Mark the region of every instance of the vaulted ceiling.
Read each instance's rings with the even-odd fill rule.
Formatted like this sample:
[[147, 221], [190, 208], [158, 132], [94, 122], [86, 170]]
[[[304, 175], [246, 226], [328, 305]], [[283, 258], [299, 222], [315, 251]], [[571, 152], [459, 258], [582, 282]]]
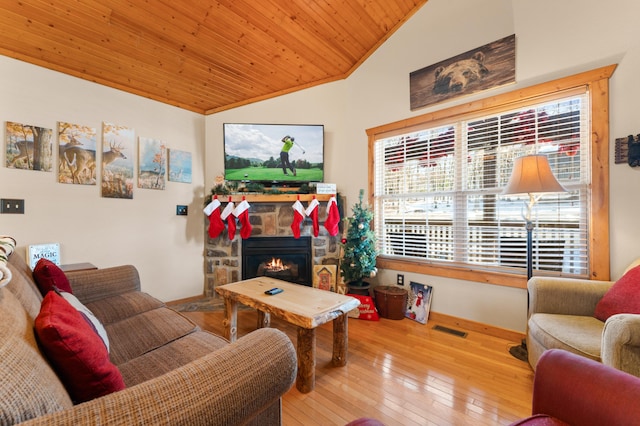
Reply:
[[0, 54], [4, 55], [196, 112], [209, 114], [328, 82], [346, 78], [398, 28], [428, 0], [24, 0], [3, 0], [0, 4]]

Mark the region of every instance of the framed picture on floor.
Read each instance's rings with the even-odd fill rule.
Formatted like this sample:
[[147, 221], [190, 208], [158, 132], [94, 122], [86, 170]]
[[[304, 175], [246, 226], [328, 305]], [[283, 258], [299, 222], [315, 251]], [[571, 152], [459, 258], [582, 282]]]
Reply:
[[336, 292], [336, 272], [337, 268], [336, 265], [313, 265], [313, 287], [329, 291]]
[[432, 286], [422, 284], [414, 282], [410, 282], [410, 289], [407, 300], [407, 306], [405, 314], [406, 317], [414, 320], [422, 324], [427, 324], [432, 296]]

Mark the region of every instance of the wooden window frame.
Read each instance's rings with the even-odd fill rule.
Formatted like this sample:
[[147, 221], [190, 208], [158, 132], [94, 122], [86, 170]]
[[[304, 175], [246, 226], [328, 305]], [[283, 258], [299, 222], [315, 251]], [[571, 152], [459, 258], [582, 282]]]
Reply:
[[[615, 64], [487, 98], [432, 112], [365, 130], [368, 136], [369, 184], [369, 203], [373, 204], [375, 194], [374, 169], [374, 144], [377, 139], [405, 133], [417, 128], [434, 127], [443, 122], [452, 122], [532, 103], [550, 96], [555, 96], [560, 92], [587, 91], [590, 100], [591, 116], [590, 128], [592, 156], [591, 167], [591, 186], [590, 215], [588, 227], [590, 241], [589, 268], [591, 279], [610, 280], [609, 229], [609, 79], [617, 66]], [[519, 288], [526, 288], [527, 280], [525, 275], [475, 270], [470, 266], [460, 267], [437, 265], [405, 259], [401, 260], [380, 255], [377, 260], [377, 268], [390, 269]]]

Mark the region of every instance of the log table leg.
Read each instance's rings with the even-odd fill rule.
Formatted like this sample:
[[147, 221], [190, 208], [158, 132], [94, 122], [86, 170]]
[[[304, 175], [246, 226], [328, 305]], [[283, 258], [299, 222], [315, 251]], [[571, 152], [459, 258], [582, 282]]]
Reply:
[[307, 393], [314, 389], [315, 385], [316, 344], [316, 336], [315, 329], [307, 329], [299, 326], [297, 334], [297, 349], [298, 367], [296, 385], [297, 389], [302, 393]]
[[339, 367], [347, 364], [348, 342], [348, 328], [347, 313], [336, 318], [333, 322], [333, 349], [332, 364]]
[[237, 301], [233, 300], [229, 298], [224, 298], [225, 309], [223, 322], [224, 328], [224, 337], [228, 339], [231, 343], [237, 340]]
[[257, 328], [266, 328], [270, 327], [271, 321], [270, 323], [270, 318], [271, 318], [270, 314], [259, 310], [257, 312]]

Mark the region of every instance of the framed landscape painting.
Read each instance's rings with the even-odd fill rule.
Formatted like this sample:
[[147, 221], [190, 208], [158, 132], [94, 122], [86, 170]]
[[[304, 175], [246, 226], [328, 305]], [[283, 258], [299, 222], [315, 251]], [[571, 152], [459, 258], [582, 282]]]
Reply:
[[166, 144], [160, 140], [142, 137], [139, 137], [139, 156], [138, 179], [138, 188], [165, 190], [166, 163]]
[[192, 156], [190, 152], [171, 149], [169, 151], [169, 171], [168, 180], [173, 182], [190, 183], [192, 182]]

